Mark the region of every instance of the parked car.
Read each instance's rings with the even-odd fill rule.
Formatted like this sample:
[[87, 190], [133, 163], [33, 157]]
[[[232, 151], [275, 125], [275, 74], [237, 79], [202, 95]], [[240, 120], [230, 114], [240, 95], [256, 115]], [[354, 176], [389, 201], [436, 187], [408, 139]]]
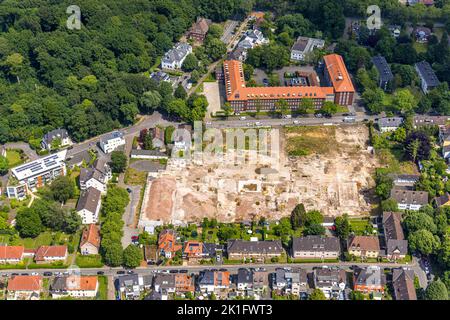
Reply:
[[55, 272], [55, 275], [59, 276], [63, 274], [60, 272]]
[[18, 276], [20, 274], [18, 273], [13, 273], [10, 275], [14, 276]]
[[40, 274], [36, 272], [32, 272], [31, 274], [32, 276], [36, 276]]
[[125, 271], [121, 270], [120, 270], [116, 272], [116, 274], [121, 275], [125, 274]]
[[132, 193], [132, 190], [129, 188], [126, 189], [128, 193]]
[[262, 81], [263, 85], [267, 87], [268, 85], [269, 87], [269, 82], [267, 78], [264, 78]]
[[43, 275], [47, 277], [51, 276], [54, 274], [51, 272], [44, 272]]
[[255, 123], [256, 126], [260, 126], [261, 124], [262, 123], [258, 121], [256, 122]]
[[299, 120], [295, 120], [294, 119], [293, 124], [299, 124]]
[[169, 273], [177, 273], [180, 271], [176, 270], [170, 270]]
[[99, 271], [98, 270], [97, 275], [104, 275], [104, 272], [103, 271]]
[[188, 270], [184, 269], [183, 269], [178, 272], [182, 273], [188, 273]]
[[320, 113], [316, 113], [315, 116], [317, 118], [321, 118], [324, 116]]
[[21, 273], [22, 276], [28, 276], [30, 274], [26, 273]]
[[134, 271], [132, 270], [128, 270], [127, 273], [130, 274], [134, 274]]
[[247, 117], [243, 116], [238, 119], [242, 120], [246, 120], [246, 118]]

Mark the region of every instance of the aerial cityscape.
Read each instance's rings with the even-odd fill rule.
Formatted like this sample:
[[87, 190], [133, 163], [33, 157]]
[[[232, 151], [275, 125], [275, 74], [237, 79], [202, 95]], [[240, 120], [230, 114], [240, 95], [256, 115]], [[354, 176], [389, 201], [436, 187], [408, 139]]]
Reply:
[[[0, 300], [144, 300], [213, 301], [263, 301], [261, 313], [272, 314], [271, 301], [288, 299], [291, 305], [314, 300], [392, 300], [449, 300], [450, 282], [450, 0], [125, 0], [29, 1], [0, 1]], [[209, 316], [212, 309], [188, 310], [187, 303], [179, 313]]]

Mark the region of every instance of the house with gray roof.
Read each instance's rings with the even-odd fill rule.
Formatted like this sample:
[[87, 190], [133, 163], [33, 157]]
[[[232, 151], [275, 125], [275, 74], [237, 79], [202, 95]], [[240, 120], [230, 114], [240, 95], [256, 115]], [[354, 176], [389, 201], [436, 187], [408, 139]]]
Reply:
[[170, 84], [170, 78], [168, 74], [162, 71], [156, 71], [158, 72], [153, 72], [150, 74], [150, 78], [156, 81], [158, 84], [164, 81], [165, 82], [169, 82]]
[[259, 261], [276, 257], [280, 257], [284, 251], [280, 240], [270, 241], [256, 241], [234, 240], [228, 240], [227, 247], [227, 252], [229, 260], [255, 259]]
[[93, 187], [90, 187], [86, 190], [81, 191], [80, 197], [77, 204], [76, 209], [77, 213], [79, 214], [82, 219], [82, 224], [95, 224], [98, 222], [99, 214], [101, 203], [101, 192]]
[[385, 92], [388, 88], [389, 84], [394, 78], [390, 67], [385, 58], [386, 57], [380, 56], [382, 55], [378, 55], [372, 58], [372, 62], [377, 70], [378, 70], [379, 78], [379, 84], [378, 82], [379, 87], [383, 89]]
[[150, 275], [129, 274], [127, 275], [120, 276], [115, 280], [115, 284], [117, 291], [119, 291], [124, 298], [128, 300], [132, 300], [139, 299], [140, 295], [146, 290], [150, 290], [152, 283], [153, 277], [154, 276]]
[[415, 274], [413, 270], [406, 268], [394, 268], [392, 274], [392, 283], [394, 291], [394, 296], [396, 300], [417, 300], [416, 290], [415, 289], [414, 282]]
[[337, 267], [328, 267], [325, 266], [321, 267], [315, 268], [313, 274], [314, 288], [319, 289], [324, 293], [327, 298], [338, 297], [340, 293], [344, 291], [347, 286], [347, 279], [345, 270], [341, 269]]
[[302, 292], [306, 292], [308, 290], [307, 279], [307, 274], [306, 270], [298, 268], [277, 268], [272, 278], [273, 280], [272, 286], [274, 290], [278, 291], [279, 294], [290, 295], [288, 294], [298, 295]]
[[59, 139], [59, 146], [67, 146], [72, 145], [72, 142], [66, 129], [62, 129], [60, 128], [51, 131], [45, 134], [41, 142], [41, 146], [42, 148], [50, 151], [52, 148], [52, 142], [57, 139]]
[[383, 271], [379, 266], [370, 266], [363, 268], [356, 268], [354, 271], [353, 280], [354, 290], [365, 293], [370, 293], [379, 292], [384, 293], [384, 288], [386, 284], [386, 276]]
[[99, 143], [100, 147], [104, 153], [108, 154], [115, 150], [119, 147], [125, 145], [125, 140], [123, 136], [123, 133], [119, 131], [115, 131], [108, 134], [101, 138]]
[[189, 54], [192, 53], [192, 47], [187, 43], [179, 42], [171, 49], [165, 54], [161, 61], [161, 65], [163, 69], [175, 70], [181, 68], [184, 61]]
[[440, 83], [435, 73], [430, 64], [426, 61], [422, 61], [415, 64], [415, 69], [420, 79], [420, 83], [422, 91], [426, 94], [431, 90], [437, 87]]
[[325, 237], [314, 235], [310, 235], [298, 238], [294, 238], [292, 242], [292, 257], [296, 259], [335, 259], [339, 258], [340, 252], [340, 246], [338, 238], [334, 237]]
[[291, 60], [296, 61], [304, 61], [307, 55], [311, 53], [315, 48], [323, 48], [325, 44], [325, 40], [320, 39], [304, 37], [299, 36], [293, 45], [291, 49], [291, 54], [290, 56]]
[[435, 125], [440, 126], [438, 127], [445, 126], [450, 120], [450, 116], [440, 116], [420, 115], [415, 115], [413, 121], [414, 128], [416, 128], [424, 126], [431, 126]]
[[385, 118], [380, 118], [378, 121], [378, 125], [379, 129], [382, 133], [396, 130], [400, 127], [403, 122], [403, 118], [399, 117], [383, 117]]
[[417, 211], [424, 205], [428, 204], [428, 192], [422, 191], [416, 191], [393, 188], [391, 191], [391, 197], [397, 201], [399, 210], [412, 210]]
[[383, 212], [383, 227], [384, 231], [385, 245], [386, 257], [390, 260], [404, 259], [408, 251], [408, 241], [404, 239], [404, 234], [403, 229], [401, 224], [402, 218], [402, 212]]
[[236, 281], [237, 285], [237, 290], [240, 291], [244, 292], [253, 288], [253, 274], [252, 270], [245, 268], [240, 268], [239, 267]]

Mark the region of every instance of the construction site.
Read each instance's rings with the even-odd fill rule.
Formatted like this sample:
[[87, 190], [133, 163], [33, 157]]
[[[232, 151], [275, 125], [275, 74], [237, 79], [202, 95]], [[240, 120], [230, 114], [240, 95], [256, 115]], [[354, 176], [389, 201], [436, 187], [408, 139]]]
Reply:
[[[176, 225], [199, 222], [204, 218], [215, 218], [220, 222], [235, 222], [256, 220], [263, 216], [269, 220], [276, 220], [289, 215], [296, 204], [303, 203], [307, 210], [319, 210], [326, 216], [337, 216], [346, 213], [352, 216], [364, 216], [370, 213], [375, 183], [373, 179], [374, 170], [380, 163], [367, 144], [369, 131], [365, 125], [344, 125], [346, 126], [288, 127], [280, 130], [279, 152], [274, 160], [273, 156], [261, 157], [256, 162], [240, 164], [227, 160], [196, 163], [196, 161], [181, 159], [170, 159], [166, 170], [149, 174], [144, 196], [139, 225], [143, 227], [171, 223]], [[227, 149], [227, 155], [240, 152], [249, 153], [249, 150], [235, 150]]]

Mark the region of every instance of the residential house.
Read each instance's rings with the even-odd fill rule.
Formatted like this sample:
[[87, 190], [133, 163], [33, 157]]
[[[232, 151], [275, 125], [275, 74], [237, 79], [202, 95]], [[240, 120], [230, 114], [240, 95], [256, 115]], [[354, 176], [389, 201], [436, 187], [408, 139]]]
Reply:
[[389, 260], [394, 260], [406, 258], [405, 257], [408, 251], [408, 241], [404, 237], [403, 229], [401, 225], [402, 213], [398, 212], [383, 212], [383, 225], [385, 242], [386, 256]]
[[154, 264], [158, 263], [159, 259], [158, 250], [158, 246], [156, 245], [145, 245], [144, 248], [144, 258], [148, 265], [149, 264]]
[[162, 69], [176, 70], [181, 68], [184, 61], [187, 56], [192, 52], [192, 48], [189, 44], [180, 42], [176, 44], [173, 48], [166, 52], [163, 58], [161, 63]]
[[258, 29], [254, 29], [252, 30], [248, 30], [244, 36], [242, 38], [237, 47], [246, 50], [254, 48], [256, 46], [267, 44], [269, 41], [264, 36], [261, 31], [257, 30]]
[[384, 293], [384, 288], [386, 284], [386, 277], [382, 269], [378, 266], [369, 266], [365, 268], [357, 268], [354, 270], [353, 281], [354, 287], [353, 289], [360, 292], [367, 293], [379, 292]]
[[42, 289], [42, 285], [43, 281], [41, 276], [18, 275], [13, 277], [8, 281], [7, 292], [7, 300], [39, 300]]
[[194, 277], [190, 275], [183, 273], [177, 273], [179, 274], [175, 274], [175, 289], [177, 293], [184, 293], [182, 294], [189, 292], [193, 293], [195, 290], [195, 284]]
[[94, 187], [90, 187], [86, 190], [82, 190], [76, 208], [77, 213], [82, 219], [82, 224], [93, 224], [97, 223], [99, 219], [99, 215], [101, 204], [101, 192]]
[[154, 291], [162, 294], [162, 300], [167, 300], [168, 295], [176, 292], [176, 287], [175, 283], [176, 281], [175, 274], [171, 274], [170, 273], [166, 274], [158, 274], [155, 276], [153, 285], [154, 287]]
[[395, 300], [417, 300], [416, 290], [414, 284], [415, 273], [412, 269], [402, 268], [395, 268], [392, 272], [392, 282]]
[[424, 94], [426, 94], [431, 90], [437, 87], [440, 83], [435, 73], [430, 64], [426, 61], [422, 61], [415, 64], [415, 69], [418, 74], [420, 81], [421, 88]]
[[152, 72], [150, 76], [150, 78], [157, 82], [159, 84], [162, 82], [171, 82], [170, 77], [168, 74], [162, 71], [158, 71], [156, 72]]
[[116, 279], [116, 288], [125, 299], [129, 300], [138, 299], [143, 292], [150, 289], [152, 285], [152, 281], [153, 279], [152, 275], [129, 274], [121, 276]]
[[399, 117], [383, 117], [385, 118], [380, 118], [378, 121], [378, 125], [379, 129], [382, 133], [387, 132], [394, 131], [398, 129], [401, 125], [403, 122], [403, 118]]
[[293, 45], [291, 49], [291, 54], [290, 56], [291, 60], [298, 61], [304, 61], [308, 54], [310, 54], [316, 48], [323, 48], [325, 44], [325, 40], [320, 39], [304, 37], [299, 36]]
[[34, 257], [36, 263], [40, 264], [45, 263], [49, 263], [60, 262], [65, 263], [67, 259], [68, 255], [68, 250], [66, 245], [57, 245], [53, 246], [40, 246], [37, 250]]
[[437, 116], [419, 115], [415, 115], [413, 121], [414, 128], [418, 128], [424, 126], [432, 126], [430, 125], [444, 126], [450, 121], [450, 117], [448, 116]]
[[344, 291], [347, 285], [346, 271], [338, 268], [325, 267], [325, 266], [321, 268], [319, 267], [314, 269], [313, 273], [314, 283], [314, 288], [321, 290], [327, 298], [338, 297], [340, 293]]
[[125, 140], [123, 136], [123, 133], [119, 131], [115, 131], [111, 133], [100, 139], [100, 144], [99, 142], [100, 147], [104, 153], [108, 154], [115, 150], [119, 147], [125, 145]]
[[265, 269], [261, 268], [259, 268], [253, 270], [253, 281], [252, 288], [254, 293], [260, 296], [268, 291], [269, 284], [268, 273]]
[[286, 295], [292, 294], [293, 295], [300, 295], [301, 292], [306, 292], [308, 288], [307, 283], [307, 274], [305, 270], [298, 268], [277, 268], [274, 275], [273, 279], [274, 281], [272, 286], [274, 290], [275, 290]]
[[93, 167], [87, 168], [81, 168], [80, 171], [79, 180], [80, 186], [80, 190], [84, 191], [92, 187], [97, 190], [102, 194], [106, 194], [107, 190], [107, 184], [108, 180], [103, 174], [103, 173]]
[[151, 135], [152, 139], [152, 144], [154, 148], [159, 148], [157, 149], [164, 150], [165, 148], [165, 129], [161, 127], [155, 127], [149, 129], [149, 134]]
[[3, 246], [4, 245], [0, 246], [0, 264], [17, 264], [21, 262], [24, 256], [24, 246], [7, 246], [9, 245]]
[[244, 296], [247, 295], [246, 292], [253, 289], [253, 274], [252, 270], [245, 268], [240, 268], [239, 267], [236, 281], [237, 285], [237, 288], [238, 292], [242, 293]]
[[138, 149], [135, 149], [131, 150], [130, 158], [135, 159], [150, 159], [155, 160], [166, 159], [166, 160], [169, 158], [167, 154], [162, 152], [158, 150], [150, 150]]
[[95, 298], [98, 292], [99, 284], [97, 276], [88, 276], [72, 275], [65, 277], [56, 277], [50, 287], [49, 291], [52, 297], [56, 299], [65, 297], [88, 298]]
[[188, 32], [188, 37], [191, 39], [195, 39], [196, 41], [203, 42], [207, 34], [209, 29], [209, 25], [211, 24], [211, 20], [199, 17], [198, 16], [197, 20], [192, 26]]
[[64, 162], [68, 150], [64, 150], [21, 165], [11, 169], [11, 174], [14, 179], [14, 182], [9, 182], [7, 188], [7, 194], [9, 198], [15, 198], [21, 200], [26, 198], [28, 190], [34, 191], [43, 186], [50, 183], [57, 177], [66, 174], [66, 166]]
[[173, 258], [177, 251], [178, 251], [182, 249], [181, 245], [177, 244], [177, 235], [175, 231], [171, 229], [166, 229], [160, 232], [158, 242], [159, 255], [166, 258]]
[[193, 240], [189, 240], [184, 243], [183, 254], [183, 258], [184, 258], [190, 261], [198, 261], [203, 259], [207, 259], [211, 258], [209, 253], [204, 246], [205, 245], [201, 242]]
[[200, 272], [198, 280], [198, 287], [201, 292], [206, 293], [213, 293], [211, 292], [217, 293], [224, 290], [229, 289], [230, 285], [230, 273], [227, 271], [219, 271], [205, 270]]
[[417, 42], [422, 43], [426, 43], [428, 42], [430, 37], [431, 37], [432, 32], [430, 28], [425, 27], [421, 26], [415, 27], [414, 34]]
[[392, 176], [393, 180], [393, 183], [396, 189], [402, 188], [403, 189], [413, 189], [415, 184], [419, 180], [420, 176], [421, 175], [413, 174], [396, 174]]
[[339, 258], [340, 252], [340, 246], [338, 238], [334, 237], [324, 237], [313, 235], [309, 235], [307, 236], [298, 238], [294, 238], [292, 242], [292, 257], [295, 259], [335, 259]]
[[401, 189], [393, 188], [391, 191], [391, 197], [397, 201], [399, 210], [412, 210], [417, 211], [424, 205], [428, 204], [428, 192], [422, 191], [403, 190]]
[[380, 247], [378, 237], [374, 236], [350, 236], [348, 243], [348, 250], [349, 254], [356, 257], [367, 258], [378, 258], [380, 251]]
[[[227, 59], [230, 60], [237, 60], [243, 62], [246, 60], [247, 56], [247, 49], [245, 44], [244, 46], [238, 47], [234, 49], [230, 54], [229, 52]], [[248, 43], [250, 42], [245, 42]], [[251, 45], [250, 46], [251, 48]]]
[[67, 158], [65, 162], [68, 167], [72, 169], [76, 167], [80, 167], [82, 166], [90, 163], [92, 159], [92, 156], [88, 150], [84, 150], [72, 156]]
[[41, 142], [41, 146], [42, 148], [50, 151], [52, 149], [52, 145], [53, 141], [59, 140], [58, 147], [63, 146], [67, 146], [72, 145], [72, 142], [66, 129], [55, 129], [45, 134]]
[[232, 260], [253, 259], [259, 261], [276, 257], [280, 257], [284, 251], [282, 247], [281, 241], [255, 241], [233, 240], [228, 240], [227, 249], [228, 259]]
[[86, 227], [83, 231], [80, 243], [80, 251], [82, 255], [95, 255], [99, 253], [100, 243], [101, 238], [100, 235], [100, 227], [94, 224], [90, 224], [90, 225]]

